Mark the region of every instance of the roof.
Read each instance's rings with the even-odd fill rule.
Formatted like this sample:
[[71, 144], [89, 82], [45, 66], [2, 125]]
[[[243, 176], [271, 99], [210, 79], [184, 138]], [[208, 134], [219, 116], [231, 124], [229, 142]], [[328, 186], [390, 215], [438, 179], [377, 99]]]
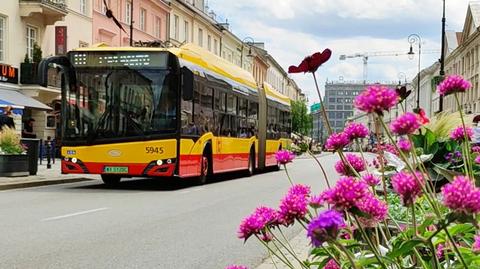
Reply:
[[469, 1], [469, 6], [472, 16], [475, 27], [479, 27], [480, 25], [480, 1], [471, 1], [470, 3]]
[[266, 82], [264, 82], [263, 85], [267, 98], [271, 100], [275, 101], [284, 105], [290, 106], [290, 98], [280, 93], [274, 89], [271, 85]]
[[183, 64], [190, 68], [193, 66], [187, 62], [189, 62], [199, 67], [203, 70], [194, 70], [197, 71], [209, 72], [212, 76], [219, 75], [230, 80], [229, 83], [242, 85], [252, 90], [257, 90], [257, 84], [252, 74], [249, 72], [202, 48], [193, 44], [188, 43], [178, 48], [166, 48], [144, 47], [109, 47], [101, 43], [96, 46], [87, 48], [79, 48], [74, 51], [153, 51], [167, 51], [177, 56], [179, 59], [184, 60]]

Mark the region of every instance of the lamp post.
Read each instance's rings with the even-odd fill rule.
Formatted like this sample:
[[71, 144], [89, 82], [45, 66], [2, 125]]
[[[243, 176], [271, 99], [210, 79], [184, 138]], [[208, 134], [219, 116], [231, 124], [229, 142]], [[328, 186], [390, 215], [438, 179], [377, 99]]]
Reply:
[[417, 34], [412, 34], [408, 36], [408, 41], [410, 44], [410, 48], [408, 54], [410, 59], [413, 59], [414, 54], [413, 49], [413, 44], [417, 43], [418, 45], [418, 66], [417, 85], [417, 92], [416, 107], [413, 112], [418, 112], [420, 109], [419, 102], [420, 96], [420, 81], [421, 61], [421, 37]]
[[[442, 21], [441, 46], [440, 66], [439, 76], [443, 81], [443, 78], [445, 74], [444, 68], [445, 54], [445, 24], [446, 20], [445, 15], [445, 0], [443, 0], [443, 10]], [[440, 95], [439, 100], [439, 111], [442, 112], [443, 110], [443, 97], [444, 96]]]
[[251, 37], [246, 37], [242, 40], [241, 55], [241, 68], [243, 68], [243, 56], [244, 46], [246, 43], [249, 47], [249, 54], [247, 55], [251, 55], [251, 47], [255, 42], [253, 38]]

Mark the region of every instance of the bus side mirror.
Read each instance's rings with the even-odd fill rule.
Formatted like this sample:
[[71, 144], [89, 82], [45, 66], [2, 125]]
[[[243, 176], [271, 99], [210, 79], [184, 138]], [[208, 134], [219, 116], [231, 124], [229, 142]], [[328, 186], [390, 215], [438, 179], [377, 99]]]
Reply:
[[69, 78], [70, 83], [76, 83], [74, 70], [73, 66], [70, 61], [66, 56], [53, 56], [44, 59], [39, 63], [37, 73], [37, 78], [38, 84], [44, 87], [47, 87], [48, 83], [48, 71], [49, 67], [53, 64], [56, 64], [62, 67], [66, 73], [66, 74]]
[[182, 96], [183, 100], [188, 101], [193, 99], [193, 82], [194, 78], [193, 73], [192, 71], [185, 67], [181, 67], [182, 81]]

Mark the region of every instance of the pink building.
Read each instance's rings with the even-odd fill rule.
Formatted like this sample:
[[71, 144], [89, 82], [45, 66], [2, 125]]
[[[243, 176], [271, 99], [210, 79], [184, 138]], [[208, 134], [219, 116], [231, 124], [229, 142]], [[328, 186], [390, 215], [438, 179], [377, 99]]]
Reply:
[[[160, 0], [106, 0], [108, 7], [112, 10], [113, 14], [122, 25], [126, 32], [124, 32], [115, 24], [113, 20], [106, 17], [106, 8], [104, 4], [104, 0], [93, 0], [93, 44], [97, 43], [104, 42], [112, 46], [128, 46], [130, 42], [130, 20], [133, 19], [134, 24], [133, 41], [150, 41], [157, 40], [166, 41], [168, 36], [167, 32], [169, 19], [170, 7], [167, 2]], [[130, 9], [133, 2], [133, 15]]]

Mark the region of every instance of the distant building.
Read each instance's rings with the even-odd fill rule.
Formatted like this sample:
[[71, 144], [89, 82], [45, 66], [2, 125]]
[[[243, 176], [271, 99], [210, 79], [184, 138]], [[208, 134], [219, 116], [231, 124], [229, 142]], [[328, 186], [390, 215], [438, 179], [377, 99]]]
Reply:
[[313, 121], [312, 132], [311, 136], [314, 140], [318, 141], [322, 141], [323, 139], [321, 125], [323, 120], [321, 111], [321, 107], [320, 103], [314, 103], [314, 104], [310, 106], [310, 113], [312, 116]]

